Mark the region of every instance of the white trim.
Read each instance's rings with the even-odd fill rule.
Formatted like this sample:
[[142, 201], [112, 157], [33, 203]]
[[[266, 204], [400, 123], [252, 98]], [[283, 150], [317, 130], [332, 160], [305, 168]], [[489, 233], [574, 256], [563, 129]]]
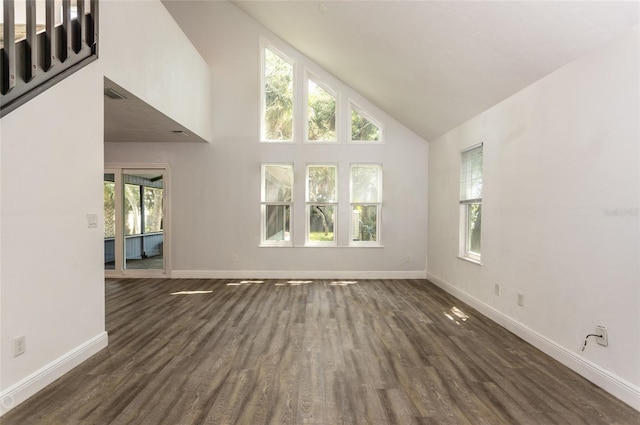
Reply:
[[465, 148], [459, 152], [462, 154], [466, 152], [470, 151], [479, 147], [483, 147], [484, 143], [485, 142], [481, 142], [476, 144], [475, 144]]
[[425, 279], [425, 271], [290, 271], [284, 270], [272, 271], [211, 270], [174, 270], [172, 274], [172, 278], [177, 279], [263, 279], [294, 279], [298, 278], [305, 279]]
[[459, 259], [462, 260], [478, 265], [482, 266], [483, 263], [479, 260], [477, 260], [471, 257], [465, 256], [458, 256]]
[[107, 332], [103, 332], [89, 340], [28, 376], [0, 393], [0, 416], [4, 414], [29, 398], [48, 385], [97, 353], [108, 345], [108, 336]]
[[512, 318], [490, 306], [431, 273], [427, 272], [427, 279], [449, 293], [477, 310], [484, 315], [569, 368], [624, 402], [628, 404], [633, 408], [640, 411], [640, 387], [631, 383], [574, 352], [560, 345]]

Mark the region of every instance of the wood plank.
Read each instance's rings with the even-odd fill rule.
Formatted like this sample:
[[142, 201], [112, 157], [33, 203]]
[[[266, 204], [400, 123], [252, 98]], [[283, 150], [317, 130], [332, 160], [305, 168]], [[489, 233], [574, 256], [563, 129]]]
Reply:
[[[123, 425], [146, 424], [335, 425], [446, 424], [465, 425], [488, 424], [589, 424], [640, 424], [639, 413], [425, 280], [360, 280], [355, 283], [335, 284], [329, 279], [297, 284], [282, 280], [241, 283], [237, 280], [181, 279], [107, 279], [106, 284], [106, 322], [110, 346], [2, 417], [2, 425]], [[176, 295], [172, 293], [199, 290], [213, 291], [206, 294]]]

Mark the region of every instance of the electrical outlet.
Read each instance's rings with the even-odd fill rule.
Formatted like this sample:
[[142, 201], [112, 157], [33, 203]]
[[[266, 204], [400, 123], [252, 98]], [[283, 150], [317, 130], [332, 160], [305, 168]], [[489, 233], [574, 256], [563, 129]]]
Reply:
[[14, 357], [17, 357], [23, 354], [25, 354], [26, 350], [26, 340], [25, 336], [20, 336], [13, 339], [13, 353]]
[[597, 324], [595, 334], [599, 336], [596, 337], [596, 342], [600, 345], [606, 347], [608, 346], [608, 337], [607, 330], [604, 326], [598, 325]]
[[407, 255], [405, 261], [407, 263], [411, 263], [412, 261], [412, 257], [411, 255]]
[[494, 295], [499, 296], [500, 296], [500, 289], [501, 291], [500, 285], [499, 283], [495, 283], [494, 286]]
[[238, 258], [237, 254], [232, 254], [231, 260], [234, 264], [235, 263], [238, 261]]
[[525, 297], [523, 293], [518, 293], [517, 296], [517, 304], [520, 306], [524, 306], [524, 299]]

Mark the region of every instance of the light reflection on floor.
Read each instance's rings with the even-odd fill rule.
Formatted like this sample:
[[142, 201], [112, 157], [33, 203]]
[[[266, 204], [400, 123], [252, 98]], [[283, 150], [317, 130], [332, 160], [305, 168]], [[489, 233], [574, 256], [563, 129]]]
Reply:
[[[273, 286], [299, 286], [314, 283], [314, 280], [289, 280], [285, 281], [276, 281]], [[241, 280], [243, 281], [231, 282], [226, 283], [226, 286], [247, 286], [266, 283], [262, 280]], [[353, 285], [359, 282], [355, 280], [337, 280], [331, 282], [329, 286], [344, 286]]]
[[454, 307], [451, 308], [450, 313], [449, 312], [445, 312], [443, 313], [449, 320], [453, 321], [457, 324], [460, 325], [461, 323], [457, 320], [459, 319], [463, 322], [470, 318], [469, 317], [468, 315], [458, 308], [454, 306]]
[[170, 295], [187, 295], [204, 294], [208, 294], [214, 292], [211, 290], [192, 290], [190, 291], [180, 291], [171, 293]]
[[335, 281], [330, 284], [332, 286], [345, 286], [352, 285], [358, 283], [357, 281], [352, 281], [342, 280], [340, 281]]
[[265, 282], [261, 280], [243, 280], [239, 282], [230, 282], [225, 285], [230, 286], [241, 286], [245, 285], [248, 286], [250, 285], [261, 284]]

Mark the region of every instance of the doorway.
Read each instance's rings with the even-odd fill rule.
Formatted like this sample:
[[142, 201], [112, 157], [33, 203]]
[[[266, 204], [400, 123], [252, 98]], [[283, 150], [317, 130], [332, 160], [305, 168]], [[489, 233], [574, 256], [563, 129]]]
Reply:
[[140, 167], [132, 168], [124, 168], [112, 167], [105, 169], [103, 186], [104, 190], [104, 269], [107, 277], [123, 276], [136, 277], [169, 277], [169, 246], [168, 187], [168, 166], [157, 167], [151, 168]]

